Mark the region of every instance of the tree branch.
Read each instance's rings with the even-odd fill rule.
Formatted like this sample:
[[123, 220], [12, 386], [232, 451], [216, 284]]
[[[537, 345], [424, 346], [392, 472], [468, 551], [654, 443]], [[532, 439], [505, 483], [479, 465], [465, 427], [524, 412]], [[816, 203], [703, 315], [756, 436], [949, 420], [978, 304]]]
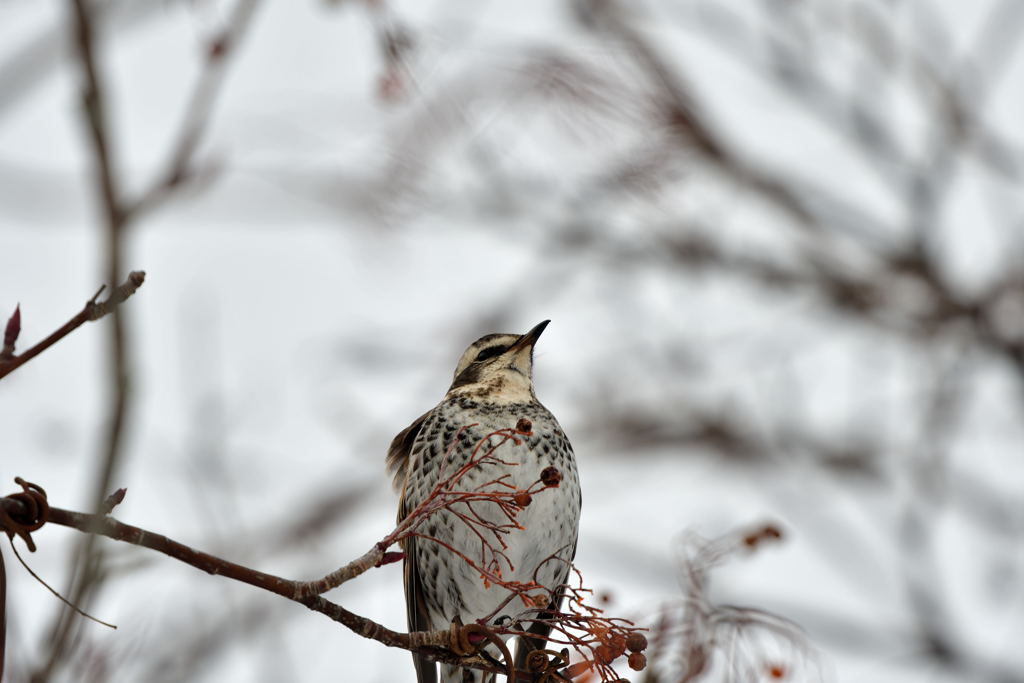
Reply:
[[[116, 287], [106, 300], [98, 302], [97, 299], [104, 289], [102, 288], [89, 300], [79, 312], [63, 325], [44, 339], [22, 353], [15, 355], [13, 351], [18, 331], [15, 325], [8, 324], [9, 334], [5, 335], [4, 351], [0, 356], [0, 377], [1, 379], [43, 352], [86, 322], [99, 320], [128, 298], [144, 283], [145, 271], [132, 271], [124, 282]], [[20, 310], [16, 310], [10, 321], [20, 320]]]
[[[630, 641], [629, 667], [639, 670], [646, 664], [641, 652], [647, 642], [632, 621], [604, 616], [602, 610], [585, 604], [583, 599], [593, 592], [582, 586], [582, 577], [558, 551], [540, 561], [529, 581], [502, 578], [500, 559], [506, 561], [504, 535], [523, 528], [516, 519], [519, 511], [531, 504], [532, 497], [559, 486], [563, 475], [553, 466], [542, 471], [538, 480], [523, 490], [506, 482], [507, 474], [465, 491], [453, 488], [466, 474], [486, 464], [516, 465], [499, 459], [494, 452], [506, 443], [521, 444], [521, 437], [532, 435], [532, 423], [523, 417], [513, 429], [496, 430], [481, 438], [466, 461], [438, 481], [425, 500], [399, 521], [395, 528], [363, 556], [316, 581], [295, 581], [249, 568], [192, 548], [160, 534], [117, 521], [108, 514], [125, 497], [123, 488], [106, 498], [95, 514], [50, 507], [43, 488], [16, 478], [23, 491], [0, 499], [0, 530], [22, 539], [31, 551], [35, 548], [31, 534], [49, 521], [83, 531], [90, 540], [102, 536], [154, 550], [213, 575], [220, 575], [272, 592], [328, 616], [359, 635], [388, 645], [427, 655], [433, 660], [507, 674], [510, 680], [516, 680], [515, 665], [503, 640], [512, 636], [535, 637], [532, 626], [542, 623], [552, 631], [544, 640], [574, 647], [584, 660], [570, 667], [567, 652], [539, 650], [529, 656], [524, 673], [563, 676], [571, 670], [593, 669], [603, 681], [620, 680], [611, 663], [625, 654]], [[471, 623], [454, 622], [448, 630], [401, 634], [324, 599], [321, 594], [371, 569], [399, 560], [403, 554], [386, 552], [388, 548], [414, 536], [439, 544], [480, 574], [481, 582], [508, 590], [508, 598], [489, 615], [480, 615]], [[479, 537], [482, 548], [479, 560], [454, 547], [417, 531], [428, 517], [443, 510], [454, 515]], [[578, 579], [552, 588], [538, 584], [537, 572], [550, 561], [564, 562]], [[525, 609], [495, 618], [515, 597], [522, 601]], [[501, 514], [483, 515], [474, 509], [473, 502], [495, 506]], [[505, 663], [501, 666], [485, 649], [500, 651]], [[456, 434], [445, 460], [451, 456], [460, 440]], [[564, 597], [568, 597], [566, 611], [558, 611]], [[468, 512], [459, 514], [454, 505], [463, 505]], [[70, 615], [63, 615], [62, 624], [70, 623]]]
[[[86, 513], [49, 506], [45, 521], [100, 536], [154, 550], [209, 574], [223, 576], [264, 590], [301, 604], [341, 624], [358, 635], [388, 646], [412, 651], [433, 661], [498, 673], [508, 673], [505, 667], [498, 666], [478, 654], [458, 655], [453, 638], [459, 637], [464, 629], [472, 633], [481, 628], [478, 624], [469, 624], [461, 629], [427, 632], [400, 633], [349, 610], [318, 595], [302, 597], [308, 582], [292, 580], [259, 571], [195, 549], [163, 535], [121, 522], [107, 515]], [[0, 530], [17, 535], [16, 529], [8, 528], [12, 520], [19, 523], [29, 521], [35, 516], [21, 494], [0, 498]], [[477, 640], [470, 635], [469, 642]]]

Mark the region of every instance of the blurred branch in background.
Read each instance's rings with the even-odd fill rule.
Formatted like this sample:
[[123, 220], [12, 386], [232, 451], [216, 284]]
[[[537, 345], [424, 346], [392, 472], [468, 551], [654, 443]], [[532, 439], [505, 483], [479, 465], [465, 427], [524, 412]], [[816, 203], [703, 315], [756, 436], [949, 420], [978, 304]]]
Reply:
[[[350, 114], [349, 81], [364, 77], [349, 61], [317, 63], [338, 100], [305, 99], [274, 121], [275, 107], [244, 109], [261, 120], [259, 161], [197, 161], [229, 62], [251, 22], [256, 3], [233, 3], [216, 37], [203, 47], [203, 65], [168, 151], [140, 192], [129, 194], [117, 170], [118, 132], [110, 121], [111, 88], [99, 58], [114, 31], [139, 25], [159, 3], [139, 3], [137, 10], [114, 1], [73, 3], [75, 58], [88, 105], [83, 108], [111, 285], [133, 225], [186, 186], [203, 186], [222, 168], [237, 169], [331, 212], [330, 228], [387, 245], [380, 283], [398, 282], [402, 298], [428, 289], [436, 308], [394, 313], [381, 297], [376, 312], [355, 314], [345, 301], [331, 314], [361, 325], [339, 343], [338, 366], [314, 372], [344, 378], [343, 396], [366, 423], [385, 420], [349, 371], [358, 367], [384, 386], [396, 386], [434, 359], [428, 339], [510, 328], [540, 305], [564, 308], [579, 342], [549, 373], [577, 391], [560, 399], [577, 414], [565, 421], [597, 474], [626, 458], [637, 479], [670, 459], [750, 482], [749, 495], [785, 521], [790, 547], [802, 544], [839, 579], [834, 601], [800, 595], [771, 609], [798, 621], [815, 645], [898, 672], [994, 683], [1022, 682], [1020, 598], [1024, 572], [1019, 447], [1024, 440], [1024, 146], [1018, 124], [1024, 4], [1011, 0], [955, 6], [935, 1], [827, 0], [657, 0], [642, 4], [599, 0], [557, 2], [556, 30], [542, 37], [483, 19], [486, 3], [454, 3], [413, 10], [386, 2], [332, 3], [366, 8], [379, 59], [373, 127]], [[131, 355], [118, 318], [111, 332], [108, 425], [92, 497], [97, 501], [123, 463], [121, 434], [131, 406]], [[319, 548], [333, 516], [367, 496], [359, 476], [338, 488], [339, 475], [324, 485], [303, 520], [274, 522], [274, 539]], [[682, 662], [683, 623], [701, 612], [671, 611], [662, 653], [679, 667], [664, 669], [655, 643], [648, 675], [671, 671], [711, 679], [700, 653]], [[16, 68], [56, 49], [48, 33], [0, 69], [0, 89], [18, 98], [34, 84]], [[87, 658], [67, 624], [59, 624], [38, 680], [55, 677], [63, 657]], [[445, 297], [433, 291], [433, 281], [403, 271], [423, 261], [466, 275]], [[674, 509], [689, 483], [650, 476], [651, 496]], [[248, 185], [226, 207], [240, 226], [259, 213]], [[227, 534], [238, 552], [271, 554], [276, 544]], [[299, 119], [316, 150], [292, 149], [288, 133]], [[160, 629], [151, 642], [171, 662], [177, 640]], [[91, 563], [83, 551], [76, 585], [86, 594]], [[109, 666], [154, 671], [134, 653]], [[197, 661], [228, 658], [193, 640]], [[321, 129], [304, 108], [312, 103], [330, 111]], [[590, 495], [584, 517], [616, 504]], [[664, 514], [680, 529], [713, 522]], [[230, 623], [231, 607], [221, 605], [209, 623]], [[336, 419], [338, 433], [349, 440], [352, 422]], [[190, 624], [186, 606], [167, 621]], [[723, 601], [707, 597], [708, 615]], [[281, 33], [274, 41], [307, 41]]]
[[[180, 135], [171, 152], [166, 172], [136, 198], [130, 197], [118, 174], [116, 136], [111, 128], [108, 111], [110, 90], [101, 65], [102, 33], [105, 5], [91, 0], [68, 0], [72, 20], [75, 54], [80, 71], [82, 98], [81, 114], [93, 163], [93, 175], [102, 221], [106, 278], [113, 284], [120, 275], [129, 226], [145, 212], [154, 208], [195, 175], [192, 164], [194, 155], [211, 113], [215, 97], [223, 80], [224, 65], [239, 43], [257, 5], [256, 0], [238, 0], [226, 26], [210, 47], [194, 93], [187, 107]], [[107, 347], [110, 400], [107, 417], [107, 429], [92, 489], [93, 509], [99, 509], [114, 476], [122, 466], [124, 428], [130, 417], [131, 395], [131, 349], [119, 310], [114, 308]], [[86, 607], [103, 578], [103, 555], [96, 545], [94, 535], [85, 535], [79, 544], [73, 562], [72, 583], [67, 592], [72, 603]], [[79, 622], [72, 613], [62, 609], [54, 617], [48, 659], [30, 676], [34, 682], [46, 681], [72, 656]]]
[[[788, 209], [797, 225], [812, 223], [818, 230], [793, 265], [781, 265], [765, 254], [738, 252], [724, 245], [722, 227], [658, 231], [648, 252], [621, 254], [622, 259], [675, 263], [686, 271], [743, 279], [785, 297], [796, 289], [811, 294], [828, 315], [839, 315], [854, 325], [872, 328], [924, 354], [957, 358], [957, 371], [937, 382], [933, 399], [923, 401], [920, 449], [893, 448], [871, 431], [857, 437], [794, 432], [791, 427], [757, 424], [737, 409], [711, 412], [699, 404], [671, 404], [672, 412], [644, 409], [641, 416], [603, 415], [600, 422], [627, 442], [660, 434], [671, 443], [701, 445], [719, 452], [786, 461], [802, 451], [843, 479], [855, 474], [887, 486], [908, 475], [912, 486], [904, 521], [888, 534], [894, 561], [906, 572], [908, 606], [917, 625], [921, 656], [972, 680], [1021, 681], [1010, 663], [992, 662], [954, 634], [959, 621], [943, 576], [943, 556], [935, 551], [941, 511], [964, 515], [972, 523], [988, 527], [960, 494], [948, 495], [967, 483], [941, 454], [959, 440], [964, 404], [958, 398], [969, 391], [976, 358], [990, 358], [1017, 373], [1017, 411], [1024, 392], [1024, 264], [1014, 215], [1003, 236], [1018, 257], [1003, 260], [1001, 271], [989, 270], [982, 285], [969, 290], [956, 280], [942, 236], [948, 197], [965, 164], [980, 163], [997, 182], [1019, 185], [1020, 150], [986, 122], [983, 93], [998, 77], [1009, 47], [1020, 43], [1024, 17], [1020, 3], [996, 3], [965, 63], [943, 70], [889, 32], [898, 22], [879, 16], [881, 5], [854, 3], [848, 8], [853, 20], [836, 7], [766, 2], [759, 36], [754, 22], [746, 35], [716, 29], [744, 24], [725, 6], [697, 3], [691, 16], [708, 16], [702, 25], [726, 51], [733, 49], [765, 79], [810, 113], [826, 114], [849, 148], [874, 161], [881, 179], [903, 203], [904, 228], [847, 208], [842, 185], [808, 187], [779, 168], [769, 169], [764, 182], [737, 164], [723, 164], [719, 150], [730, 143], [698, 142], [710, 137], [708, 123], [687, 123], [706, 159], [738, 183], [747, 183]], [[860, 88], [863, 78], [844, 92], [828, 82], [829, 54], [808, 57], [808, 40], [830, 51], [840, 38], [849, 42], [878, 79], [901, 80], [895, 65], [910, 64], [910, 88], [925, 119], [933, 124], [919, 157], [900, 156], [901, 121], [881, 111], [876, 88]], [[624, 37], [629, 49], [659, 83], [679, 83], [686, 64], [669, 65], [657, 57], [654, 36], [631, 25], [646, 23], [640, 12], [608, 11], [609, 2], [586, 5], [601, 27]], [[856, 230], [845, 230], [836, 215], [858, 216]], [[666, 86], [670, 101], [686, 103], [677, 86]], [[869, 36], [881, 41], [890, 54], [881, 59]], [[996, 501], [1002, 496], [994, 486], [985, 498]]]
[[820, 681], [827, 680], [816, 653], [799, 625], [785, 618], [758, 608], [714, 603], [710, 588], [711, 572], [739, 555], [753, 553], [766, 543], [776, 542], [783, 537], [777, 525], [766, 525], [712, 539], [704, 539], [693, 533], [687, 534], [682, 545], [681, 578], [683, 598], [679, 604], [669, 604], [650, 617], [653, 658], [640, 683], [675, 681], [687, 683], [703, 680], [745, 681], [774, 680]]
[[[13, 55], [0, 64], [0, 92], [4, 95], [0, 100], [0, 118], [4, 117], [21, 102], [59, 73], [69, 44], [66, 26], [61, 25], [51, 25], [39, 31], [24, 43]], [[92, 1], [90, 11], [101, 12], [109, 30], [129, 32], [161, 18], [167, 3], [163, 0], [107, 0], [103, 2]]]
[[[502, 193], [501, 213], [480, 201], [479, 224], [515, 225], [520, 217], [556, 216], [534, 240], [545, 261], [562, 257], [579, 273], [636, 288], [627, 278], [658, 278], [659, 291], [683, 298], [737, 285], [749, 299], [743, 311], [761, 306], [792, 323], [757, 329], [744, 358], [665, 319], [656, 349], [637, 353], [638, 335], [620, 335], [624, 346], [608, 349], [595, 383], [606, 388], [577, 396], [582, 422], [635, 459], [670, 448], [713, 453], [740, 467], [869, 487], [901, 513], [878, 516], [875, 543], [884, 538], [885, 554], [875, 560], [903, 577], [902, 614], [913, 626], [889, 640], [951, 675], [982, 681], [1022, 681], [1013, 651], [994, 654], [990, 645], [952, 626], [968, 622], [961, 595], [973, 591], [981, 613], [1007, 610], [1005, 600], [988, 601], [984, 585], [949, 584], [948, 516], [996, 543], [985, 551], [1013, 577], [1024, 570], [1012, 551], [1024, 534], [1014, 503], [1023, 491], [974, 463], [1000, 406], [1024, 415], [1024, 245], [1020, 186], [1024, 149], [1014, 129], [989, 110], [1000, 89], [1020, 99], [1020, 79], [1007, 78], [1024, 37], [1024, 4], [1007, 0], [988, 4], [967, 43], [956, 44], [939, 3], [817, 2], [658, 2], [639, 5], [611, 0], [567, 2], [579, 27], [616, 60], [567, 47], [521, 50], [520, 81], [488, 79], [471, 70], [436, 99], [424, 98], [393, 154], [402, 161], [383, 175], [391, 216], [396, 195], [412, 206], [444, 203], [446, 155], [459, 142], [513, 156], [517, 136], [550, 134], [524, 113], [504, 113], [509, 125], [460, 118], [451, 112], [479, 111], [529, 89], [544, 76], [556, 84], [531, 103], [552, 118], [567, 118], [581, 136], [601, 116], [601, 143], [580, 153], [587, 172], [574, 176], [565, 164], [548, 184], [516, 185], [510, 160], [475, 154], [482, 175], [493, 181], [474, 196]], [[826, 396], [827, 379], [802, 378], [781, 394], [756, 391], [766, 375], [782, 376], [795, 355], [812, 346], [829, 347], [854, 339], [863, 346], [842, 400], [864, 414], [859, 428], [838, 428], [811, 417]], [[718, 54], [757, 84], [747, 101], [712, 82], [687, 61], [687, 41]], [[796, 133], [779, 134], [753, 113], [740, 119], [749, 130], [721, 121], [719, 100], [754, 110], [770, 96], [782, 103]], [[899, 376], [910, 388], [878, 402], [891, 378], [871, 364], [884, 347], [906, 359]], [[837, 166], [807, 163], [803, 131], [826, 140]], [[513, 319], [532, 297], [521, 289], [490, 307]], [[956, 206], [983, 192], [983, 223], [965, 223]], [[848, 549], [832, 537], [816, 544], [841, 569]], [[623, 387], [623, 377], [674, 377], [670, 382]], [[993, 376], [1011, 378], [1012, 393], [990, 397]], [[761, 205], [758, 226], [734, 206]], [[538, 298], [554, 284], [540, 273], [532, 282]], [[968, 256], [974, 244], [996, 243], [985, 255]], [[430, 125], [443, 135], [424, 139], [414, 135]], [[848, 633], [862, 633], [872, 626], [849, 622]], [[764, 152], [772, 136], [790, 143]]]

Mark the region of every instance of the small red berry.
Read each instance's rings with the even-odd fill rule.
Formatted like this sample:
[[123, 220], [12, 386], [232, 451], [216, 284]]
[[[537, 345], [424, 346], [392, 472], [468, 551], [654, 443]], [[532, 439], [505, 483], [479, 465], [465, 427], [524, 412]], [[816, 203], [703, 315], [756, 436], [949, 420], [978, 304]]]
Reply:
[[626, 647], [626, 637], [620, 633], [616, 633], [611, 636], [608, 643], [611, 647], [615, 657], [618, 657], [625, 653]]

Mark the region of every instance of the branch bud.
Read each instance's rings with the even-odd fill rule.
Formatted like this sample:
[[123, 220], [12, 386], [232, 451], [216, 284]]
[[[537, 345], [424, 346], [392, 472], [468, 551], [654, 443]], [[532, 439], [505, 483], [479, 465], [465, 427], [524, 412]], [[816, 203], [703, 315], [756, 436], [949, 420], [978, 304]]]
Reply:
[[2, 354], [0, 352], [0, 357], [9, 357], [13, 355], [15, 343], [20, 333], [20, 303], [7, 322], [5, 329]]
[[126, 488], [119, 488], [105, 499], [101, 507], [102, 514], [108, 514], [119, 504], [123, 501], [127, 490]]

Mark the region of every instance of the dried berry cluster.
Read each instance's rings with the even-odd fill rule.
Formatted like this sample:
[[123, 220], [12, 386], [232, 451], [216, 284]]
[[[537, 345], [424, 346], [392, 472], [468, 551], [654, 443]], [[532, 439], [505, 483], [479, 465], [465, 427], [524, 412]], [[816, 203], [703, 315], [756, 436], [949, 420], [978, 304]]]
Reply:
[[564, 611], [553, 614], [540, 606], [528, 608], [511, 621], [511, 627], [498, 629], [502, 633], [510, 635], [526, 635], [522, 629], [531, 624], [542, 622], [550, 626], [549, 643], [553, 646], [566, 645], [573, 648], [583, 659], [563, 668], [559, 674], [571, 679], [583, 675], [582, 680], [590, 680], [595, 675], [605, 683], [626, 682], [616, 673], [613, 663], [621, 657], [626, 656], [628, 666], [637, 671], [643, 670], [648, 663], [644, 651], [649, 644], [641, 629], [629, 620], [605, 616], [602, 610], [587, 604], [584, 600], [592, 596], [593, 591], [583, 586], [581, 573], [573, 566], [574, 584], [560, 587], [565, 602]]
[[628, 661], [629, 667], [636, 671], [642, 671], [646, 665], [646, 656], [642, 653], [647, 647], [647, 640], [644, 635], [636, 631], [625, 633], [621, 631], [607, 631], [595, 629], [601, 644], [594, 649], [594, 659], [602, 665], [610, 666], [613, 661], [622, 656], [629, 650]]

